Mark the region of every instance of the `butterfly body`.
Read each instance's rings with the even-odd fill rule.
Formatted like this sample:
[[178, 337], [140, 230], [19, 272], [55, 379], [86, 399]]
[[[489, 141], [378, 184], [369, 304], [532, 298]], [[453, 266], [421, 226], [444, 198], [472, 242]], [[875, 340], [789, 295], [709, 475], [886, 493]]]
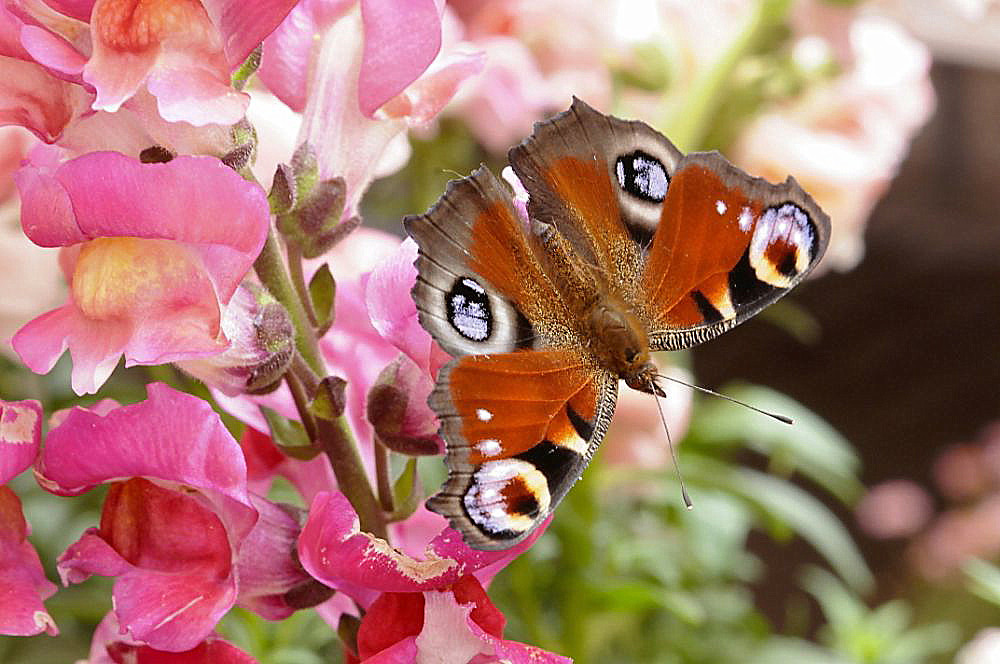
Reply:
[[644, 392], [659, 393], [651, 351], [686, 348], [721, 334], [783, 295], [818, 262], [829, 236], [829, 220], [792, 179], [776, 186], [741, 172], [716, 153], [681, 154], [667, 139], [644, 124], [605, 116], [576, 99], [569, 110], [537, 126], [532, 136], [509, 152], [512, 168], [528, 192], [527, 220], [517, 212], [510, 190], [483, 166], [467, 178], [451, 182], [443, 197], [426, 214], [405, 218], [406, 229], [419, 245], [418, 280], [413, 292], [422, 324], [455, 359], [441, 370], [429, 402], [439, 417], [448, 449], [449, 482], [427, 502], [429, 508], [446, 516], [471, 546], [488, 550], [512, 547], [545, 520], [583, 471], [602, 439], [612, 416], [619, 381]]

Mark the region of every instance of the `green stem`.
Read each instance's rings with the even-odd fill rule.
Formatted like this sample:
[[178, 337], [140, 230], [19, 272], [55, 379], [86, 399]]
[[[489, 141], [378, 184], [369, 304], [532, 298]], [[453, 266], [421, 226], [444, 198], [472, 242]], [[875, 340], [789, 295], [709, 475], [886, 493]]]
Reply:
[[286, 253], [290, 276], [294, 286], [312, 327], [315, 329], [318, 325], [317, 319], [312, 302], [312, 298], [305, 280], [302, 263], [302, 253], [300, 248], [295, 241], [287, 242]]
[[318, 438], [318, 432], [315, 421], [308, 409], [309, 398], [305, 387], [294, 371], [289, 370], [285, 373], [284, 377], [291, 393], [304, 428], [311, 441], [316, 441]]
[[364, 469], [353, 438], [343, 416], [333, 420], [316, 419], [319, 435], [318, 440], [330, 463], [337, 480], [338, 488], [348, 499], [358, 514], [362, 530], [384, 539], [388, 539], [384, 517]]
[[263, 248], [254, 265], [258, 276], [274, 297], [285, 306], [295, 329], [297, 353], [293, 359], [292, 370], [304, 391], [295, 401], [305, 428], [305, 421], [311, 418], [315, 422], [316, 440], [328, 458], [340, 489], [358, 513], [362, 529], [379, 537], [386, 538], [385, 521], [365, 472], [355, 440], [343, 414], [331, 421], [312, 417], [308, 410], [308, 402], [319, 382], [318, 376], [325, 376], [327, 370], [320, 355], [315, 332], [283, 259], [278, 238], [272, 226]]
[[320, 355], [314, 331], [303, 303], [292, 282], [280, 249], [280, 244], [273, 226], [269, 231], [264, 247], [253, 265], [258, 276], [271, 293], [287, 310], [295, 330], [296, 348], [303, 359], [313, 372], [319, 375], [325, 375], [325, 367]]
[[382, 510], [387, 513], [391, 513], [395, 510], [392, 486], [389, 474], [389, 449], [382, 443], [377, 434], [373, 434], [374, 450], [378, 494]]
[[712, 120], [716, 117], [716, 111], [725, 99], [732, 74], [744, 57], [756, 47], [760, 39], [770, 28], [784, 20], [791, 6], [790, 0], [759, 0], [753, 14], [744, 30], [733, 42], [712, 68], [705, 72], [693, 85], [679, 114], [664, 123], [665, 132], [682, 152], [702, 148]]

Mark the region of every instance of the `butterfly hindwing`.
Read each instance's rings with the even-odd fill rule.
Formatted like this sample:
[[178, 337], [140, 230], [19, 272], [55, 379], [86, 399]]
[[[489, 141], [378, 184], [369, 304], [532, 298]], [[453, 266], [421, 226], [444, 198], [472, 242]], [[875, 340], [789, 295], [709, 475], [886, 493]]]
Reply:
[[583, 354], [566, 348], [492, 355], [472, 355], [458, 358], [442, 369], [430, 402], [442, 421], [442, 434], [448, 442], [449, 479], [441, 491], [428, 501], [428, 507], [449, 518], [471, 546], [482, 549], [505, 549], [522, 540], [544, 521], [582, 473], [604, 435], [613, 413], [618, 378], [593, 366]]
[[829, 219], [792, 178], [776, 185], [742, 172], [717, 153], [692, 153], [680, 160], [661, 210], [661, 219], [643, 267], [641, 308], [649, 331], [651, 350], [675, 350], [701, 343], [729, 329], [773, 303], [804, 278], [820, 259], [829, 239]]

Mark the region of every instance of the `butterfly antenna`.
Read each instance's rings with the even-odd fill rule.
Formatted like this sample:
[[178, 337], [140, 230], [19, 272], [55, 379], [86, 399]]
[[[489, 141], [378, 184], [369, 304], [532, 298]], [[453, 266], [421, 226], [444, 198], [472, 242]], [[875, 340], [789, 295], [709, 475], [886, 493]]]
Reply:
[[785, 424], [793, 424], [793, 419], [787, 416], [767, 411], [740, 400], [704, 387], [698, 386], [673, 377], [661, 374], [657, 374], [657, 378], [662, 378], [685, 386], [692, 389], [721, 398], [748, 408], [754, 411], [773, 418]]
[[[653, 396], [656, 402], [658, 411], [668, 442], [668, 446], [678, 479], [684, 504], [687, 509], [693, 509], [693, 503], [687, 491], [680, 469], [678, 460], [666, 420], [659, 394], [654, 393]], [[662, 388], [657, 387], [662, 393]]]

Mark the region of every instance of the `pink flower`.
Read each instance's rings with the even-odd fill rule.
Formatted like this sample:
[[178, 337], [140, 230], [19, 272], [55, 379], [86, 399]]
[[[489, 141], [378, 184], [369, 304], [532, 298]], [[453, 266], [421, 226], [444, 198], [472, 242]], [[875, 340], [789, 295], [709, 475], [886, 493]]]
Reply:
[[473, 575], [466, 575], [442, 590], [403, 593], [395, 592], [383, 593], [368, 609], [358, 630], [358, 661], [373, 664], [406, 663], [416, 661], [431, 661], [443, 664], [465, 664], [478, 656], [520, 664], [541, 662], [568, 663], [570, 659], [502, 638], [505, 619], [501, 612], [493, 605], [482, 586]]
[[34, 400], [7, 402], [0, 400], [0, 485], [5, 484], [33, 464], [38, 453], [41, 433], [42, 408], [40, 403]]
[[69, 303], [30, 322], [12, 340], [24, 363], [37, 372], [48, 372], [67, 346], [73, 357], [72, 387], [79, 394], [97, 391], [124, 353], [127, 365], [160, 363], [217, 354], [229, 345], [221, 330], [221, 308], [228, 302], [263, 245], [269, 222], [268, 206], [263, 192], [212, 157], [179, 157], [168, 163], [145, 164], [117, 153], [92, 153], [55, 167], [45, 163], [47, 153], [39, 154], [16, 175], [23, 202], [21, 222], [28, 237], [40, 246], [64, 247], [61, 263], [72, 289]]
[[184, 121], [199, 126], [214, 123], [231, 125], [243, 117], [249, 96], [232, 88], [229, 75], [289, 12], [294, 0], [272, 0], [256, 3], [250, 8], [233, 0], [182, 0], [167, 2], [160, 0], [99, 0], [95, 2], [53, 3], [53, 9], [28, 2], [16, 5], [17, 16], [27, 27], [14, 39], [25, 53], [55, 75], [96, 91], [92, 109], [114, 111], [144, 87], [156, 98], [161, 117], [169, 121]]
[[25, 636], [38, 634], [44, 631], [52, 635], [59, 633], [55, 623], [43, 606], [42, 600], [54, 594], [56, 586], [46, 579], [37, 553], [27, 540], [30, 530], [23, 516], [20, 501], [15, 493], [3, 485], [31, 465], [37, 455], [40, 444], [42, 409], [38, 401], [0, 402], [0, 634]]
[[266, 39], [260, 76], [267, 86], [292, 108], [305, 114], [299, 142], [307, 142], [317, 151], [321, 178], [343, 177], [347, 185], [345, 218], [356, 214], [358, 201], [370, 181], [379, 173], [379, 161], [393, 141], [411, 125], [427, 124], [441, 109], [465, 79], [482, 69], [481, 55], [455, 53], [436, 59], [441, 43], [441, 8], [435, 0], [406, 0], [398, 3], [385, 0], [308, 0], [297, 5], [284, 22]]
[[64, 583], [79, 583], [94, 574], [117, 577], [113, 591], [115, 617], [131, 637], [156, 649], [178, 652], [194, 648], [209, 635], [217, 622], [238, 600], [270, 616], [284, 617], [292, 610], [273, 597], [309, 578], [292, 563], [292, 549], [298, 530], [295, 518], [247, 492], [246, 467], [241, 450], [206, 402], [158, 383], [150, 384], [146, 401], [99, 414], [76, 407], [48, 435], [45, 448], [35, 468], [41, 486], [60, 495], [79, 495], [100, 484], [110, 484], [99, 527], [90, 529], [58, 559], [58, 568]]
[[57, 587], [46, 578], [36, 551], [27, 540], [30, 530], [22, 514], [21, 504], [16, 494], [8, 487], [0, 486], [0, 634], [23, 636], [35, 635], [44, 631], [51, 635], [59, 634], [54, 621], [44, 608], [42, 601], [55, 593]]
[[[930, 56], [925, 47], [905, 34], [900, 27], [883, 18], [861, 15], [848, 22], [845, 44], [850, 56], [845, 73], [826, 84], [814, 86], [796, 100], [758, 116], [746, 130], [735, 149], [735, 161], [749, 172], [773, 180], [782, 180], [789, 171], [828, 213], [836, 226], [823, 264], [838, 270], [851, 269], [863, 256], [863, 229], [870, 212], [894, 176], [913, 133], [924, 123], [933, 108], [934, 98], [928, 75]], [[840, 35], [834, 33], [832, 40], [835, 46]]]
[[[691, 414], [692, 402], [692, 390], [678, 383], [663, 381], [663, 386], [666, 396], [657, 400], [653, 396], [633, 390], [624, 390], [620, 392], [615, 414], [602, 447], [602, 460], [609, 464], [647, 469], [660, 468], [670, 463], [670, 454], [667, 435], [664, 431], [658, 410], [662, 406], [671, 439], [676, 447], [686, 433]], [[690, 383], [693, 379], [688, 372], [678, 369], [673, 369], [663, 372]], [[638, 486], [630, 476], [626, 483], [632, 488]]]
[[458, 533], [446, 525], [427, 545], [422, 559], [411, 557], [376, 537], [360, 531], [358, 517], [345, 497], [337, 491], [318, 494], [310, 506], [309, 517], [299, 539], [299, 556], [305, 569], [315, 578], [353, 598], [367, 612], [357, 639], [362, 660], [373, 662], [411, 662], [434, 656], [434, 661], [464, 663], [479, 653], [516, 662], [542, 661], [563, 662], [569, 660], [501, 638], [504, 620], [482, 589], [496, 573], [533, 544], [538, 532], [511, 550], [487, 552], [470, 549]]
[[932, 499], [926, 490], [910, 480], [898, 479], [883, 482], [871, 488], [858, 504], [855, 510], [858, 523], [862, 530], [872, 537], [884, 539], [913, 536], [931, 519], [933, 511]]
[[257, 660], [216, 635], [210, 635], [192, 649], [179, 652], [167, 652], [139, 643], [122, 633], [114, 614], [109, 612], [95, 630], [88, 659], [77, 664], [202, 664], [209, 662], [216, 664], [257, 664]]
[[6, 5], [0, 5], [0, 125], [19, 125], [28, 129], [41, 139], [51, 142], [61, 135], [64, 128], [85, 113], [93, 97], [80, 86], [64, 79], [62, 73], [53, 71], [38, 63], [26, 47], [32, 48], [48, 34], [43, 28], [29, 24], [9, 10]]

